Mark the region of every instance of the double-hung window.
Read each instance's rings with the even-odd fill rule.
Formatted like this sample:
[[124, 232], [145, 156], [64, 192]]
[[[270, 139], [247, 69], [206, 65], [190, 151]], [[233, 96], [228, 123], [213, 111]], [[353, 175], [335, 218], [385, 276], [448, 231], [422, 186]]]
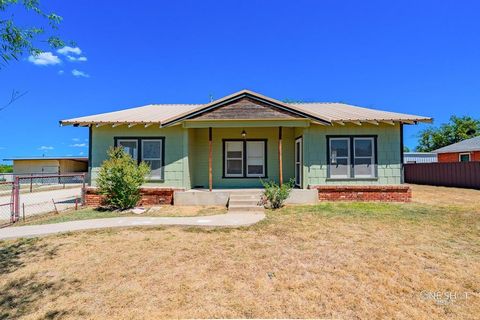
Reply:
[[374, 137], [353, 137], [354, 147], [354, 178], [370, 178], [375, 177], [375, 169], [374, 146]]
[[328, 137], [328, 146], [329, 150], [328, 159], [328, 177], [332, 179], [349, 179], [376, 178], [376, 137], [372, 136], [364, 137], [366, 136], [346, 136], [344, 137]]
[[350, 138], [331, 138], [329, 142], [330, 152], [330, 178], [350, 178]]
[[125, 152], [129, 154], [134, 160], [138, 160], [138, 140], [136, 139], [119, 139], [117, 142], [117, 146], [119, 146], [123, 148]]
[[243, 141], [225, 141], [225, 177], [243, 177], [244, 173], [243, 169], [244, 151]]
[[152, 139], [142, 140], [142, 152], [141, 159], [150, 166], [151, 170], [150, 174], [150, 178], [155, 179], [162, 179], [162, 145], [163, 141], [160, 139], [156, 140]]
[[151, 170], [149, 177], [150, 179], [161, 180], [163, 179], [163, 170], [164, 138], [145, 138], [130, 137], [126, 138], [115, 138], [115, 145], [121, 147], [135, 160], [139, 163], [143, 161], [149, 165]]
[[236, 178], [243, 177], [251, 178], [266, 177], [266, 140], [224, 140], [224, 177], [229, 178]]

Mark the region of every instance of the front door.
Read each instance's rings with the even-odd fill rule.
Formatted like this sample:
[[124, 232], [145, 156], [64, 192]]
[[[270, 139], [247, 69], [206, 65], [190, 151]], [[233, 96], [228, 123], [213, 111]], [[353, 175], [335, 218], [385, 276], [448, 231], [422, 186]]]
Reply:
[[302, 153], [303, 155], [302, 146], [302, 138], [300, 137], [295, 140], [295, 185], [299, 187], [302, 187], [302, 178], [303, 158]]

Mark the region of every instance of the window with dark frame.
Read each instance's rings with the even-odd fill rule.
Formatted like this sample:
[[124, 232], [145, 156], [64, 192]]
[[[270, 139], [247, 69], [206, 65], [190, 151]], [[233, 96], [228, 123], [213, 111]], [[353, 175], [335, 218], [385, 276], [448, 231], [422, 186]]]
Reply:
[[470, 153], [460, 153], [459, 156], [459, 161], [462, 162], [470, 162]]
[[250, 140], [224, 140], [224, 178], [261, 178], [266, 177], [266, 140]]
[[118, 138], [114, 138], [115, 146], [124, 148], [125, 151], [134, 159], [139, 163], [143, 161], [149, 165], [151, 170], [149, 177], [149, 179], [156, 180], [162, 180], [164, 175], [164, 169], [163, 165], [164, 161], [164, 137], [148, 137], [142, 138], [134, 137]]
[[350, 179], [377, 178], [376, 163], [376, 136], [336, 136], [334, 137], [327, 137], [328, 153], [327, 157], [328, 165], [328, 178], [333, 179]]

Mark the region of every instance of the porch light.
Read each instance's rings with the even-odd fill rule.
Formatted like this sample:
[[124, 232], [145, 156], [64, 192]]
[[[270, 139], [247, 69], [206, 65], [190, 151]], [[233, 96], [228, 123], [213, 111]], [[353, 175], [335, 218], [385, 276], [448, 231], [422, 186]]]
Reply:
[[243, 129], [241, 134], [243, 138], [245, 138], [247, 134], [245, 130], [244, 131]]

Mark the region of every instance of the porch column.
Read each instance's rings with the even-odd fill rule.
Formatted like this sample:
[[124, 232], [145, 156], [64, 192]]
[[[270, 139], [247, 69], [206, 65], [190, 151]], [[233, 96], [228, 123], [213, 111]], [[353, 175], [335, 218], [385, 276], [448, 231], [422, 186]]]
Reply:
[[208, 130], [209, 136], [209, 155], [208, 162], [209, 170], [208, 174], [209, 180], [209, 190], [211, 193], [213, 186], [212, 167], [212, 127], [209, 127], [209, 132]]
[[279, 181], [280, 187], [283, 183], [283, 168], [282, 149], [282, 128], [280, 125], [279, 129], [279, 133], [278, 150], [279, 168]]

